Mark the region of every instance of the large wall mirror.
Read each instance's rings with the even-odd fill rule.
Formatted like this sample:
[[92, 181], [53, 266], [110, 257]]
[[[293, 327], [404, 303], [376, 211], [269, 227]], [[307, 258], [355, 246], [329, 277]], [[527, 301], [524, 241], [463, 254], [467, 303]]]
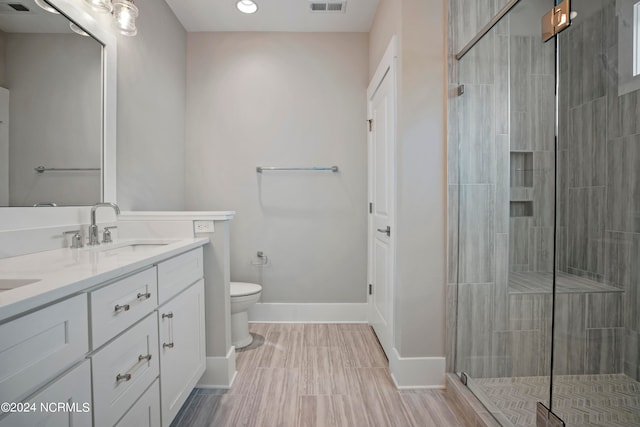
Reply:
[[115, 69], [115, 55], [108, 59], [106, 44], [114, 38], [108, 34], [101, 34], [100, 26], [91, 15], [68, 0], [0, 0], [0, 206], [20, 207], [45, 206], [87, 206], [107, 199], [114, 200], [113, 163], [113, 131], [113, 101], [107, 102], [106, 78], [109, 68]]

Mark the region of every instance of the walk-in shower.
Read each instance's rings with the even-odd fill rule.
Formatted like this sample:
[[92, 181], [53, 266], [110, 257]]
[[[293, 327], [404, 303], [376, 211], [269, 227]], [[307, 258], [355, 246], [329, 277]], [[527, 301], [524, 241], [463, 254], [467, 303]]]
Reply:
[[[573, 0], [570, 9], [574, 16], [570, 26], [546, 43], [542, 41], [541, 18], [555, 8], [552, 0], [520, 0], [475, 45], [457, 59], [452, 78], [459, 87], [458, 96], [451, 98], [450, 139], [458, 147], [449, 153], [450, 282], [455, 282], [456, 295], [452, 298], [455, 315], [455, 355], [452, 368], [503, 426], [534, 426], [548, 416], [547, 407], [568, 426], [640, 426], [640, 170], [640, 0]], [[457, 3], [475, 7], [476, 2], [461, 0]]]

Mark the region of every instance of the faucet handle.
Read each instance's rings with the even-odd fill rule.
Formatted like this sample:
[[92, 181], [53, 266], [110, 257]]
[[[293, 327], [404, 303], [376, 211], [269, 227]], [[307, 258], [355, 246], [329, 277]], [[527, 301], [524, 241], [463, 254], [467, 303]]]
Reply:
[[83, 247], [83, 243], [82, 238], [80, 234], [80, 230], [70, 230], [72, 231], [67, 231], [63, 232], [64, 237], [65, 236], [69, 234], [72, 234], [70, 248], [77, 249], [77, 248], [81, 248]]
[[110, 243], [114, 240], [112, 240], [112, 235], [110, 230], [112, 229], [119, 228], [116, 226], [110, 226], [108, 227], [104, 227], [103, 235], [103, 239], [102, 243]]

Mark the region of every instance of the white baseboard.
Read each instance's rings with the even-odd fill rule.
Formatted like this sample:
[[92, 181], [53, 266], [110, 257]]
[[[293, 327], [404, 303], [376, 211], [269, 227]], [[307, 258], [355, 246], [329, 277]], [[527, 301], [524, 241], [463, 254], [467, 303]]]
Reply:
[[206, 356], [206, 369], [196, 386], [198, 388], [204, 388], [209, 389], [214, 388], [227, 389], [231, 387], [236, 375], [236, 366], [235, 362], [236, 358], [235, 347], [231, 346], [229, 351], [225, 357], [216, 357]]
[[392, 377], [398, 389], [405, 389], [428, 388], [441, 389], [445, 388], [445, 357], [401, 357], [394, 347], [389, 355], [389, 366]]
[[320, 323], [367, 323], [367, 303], [257, 303], [248, 310], [249, 322], [260, 322], [264, 323], [275, 322]]

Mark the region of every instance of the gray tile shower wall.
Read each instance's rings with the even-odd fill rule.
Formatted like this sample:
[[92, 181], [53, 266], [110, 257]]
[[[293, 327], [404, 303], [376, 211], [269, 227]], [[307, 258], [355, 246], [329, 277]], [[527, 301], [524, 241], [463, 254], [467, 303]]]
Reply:
[[[494, 298], [506, 299], [506, 286], [505, 272], [509, 266], [505, 237], [509, 227], [508, 188], [509, 167], [508, 148], [509, 106], [508, 67], [508, 23], [499, 23], [485, 39], [459, 63], [454, 55], [506, 4], [508, 0], [481, 0], [471, 3], [467, 0], [449, 0], [447, 9], [448, 31], [448, 115], [449, 119], [448, 144], [448, 198], [447, 337], [447, 370], [473, 370], [484, 375], [492, 374], [492, 332], [495, 326], [506, 322], [506, 304], [499, 306], [496, 313], [479, 303], [490, 304]], [[486, 341], [478, 341], [473, 332], [487, 331]], [[465, 84], [465, 96], [458, 96], [457, 91], [459, 83]], [[460, 360], [454, 360], [454, 354], [459, 354]]]
[[572, 318], [571, 324], [558, 324], [557, 335], [585, 350], [585, 359], [565, 364], [566, 373], [623, 373], [640, 380], [638, 346], [640, 330], [638, 322], [640, 275], [640, 95], [637, 91], [618, 96], [618, 19], [615, 15], [615, 2], [603, 2], [603, 8], [576, 21], [570, 30], [560, 36], [560, 120], [567, 119], [566, 131], [561, 125], [559, 135], [559, 215], [558, 258], [559, 269], [621, 289], [625, 293], [588, 294], [583, 308], [582, 301], [573, 301], [573, 309], [586, 313], [585, 331], [576, 326], [577, 321]]
[[512, 209], [512, 216], [510, 220], [510, 245], [511, 249], [510, 270], [518, 272], [551, 272], [553, 268], [553, 243], [554, 205], [553, 201], [554, 183], [554, 99], [554, 50], [552, 45], [540, 43], [539, 37], [517, 35], [509, 36], [510, 47], [509, 76], [510, 98], [510, 141], [511, 159], [520, 163], [511, 167], [511, 201], [512, 207], [525, 201], [530, 203], [531, 209], [527, 212], [520, 212]]
[[[559, 294], [557, 298], [555, 374], [625, 373], [640, 380], [640, 180], [640, 92], [618, 96], [617, 68], [618, 64], [617, 24], [614, 2], [603, 2], [604, 9], [582, 17], [559, 38], [559, 86], [557, 154], [554, 145], [555, 99], [553, 44], [541, 44], [538, 37], [510, 34], [509, 17], [505, 18], [459, 63], [453, 56], [507, 1], [448, 0], [449, 95], [449, 138], [448, 161], [449, 184], [448, 231], [447, 341], [448, 356], [447, 370], [466, 371], [473, 377], [548, 375], [551, 357], [552, 283], [541, 283], [538, 293], [519, 294], [509, 287], [509, 274], [514, 272], [537, 273], [553, 271], [553, 247], [555, 238], [557, 270], [620, 289]], [[556, 190], [557, 222], [554, 236], [554, 194]], [[457, 96], [457, 84], [465, 84], [465, 95]]]

